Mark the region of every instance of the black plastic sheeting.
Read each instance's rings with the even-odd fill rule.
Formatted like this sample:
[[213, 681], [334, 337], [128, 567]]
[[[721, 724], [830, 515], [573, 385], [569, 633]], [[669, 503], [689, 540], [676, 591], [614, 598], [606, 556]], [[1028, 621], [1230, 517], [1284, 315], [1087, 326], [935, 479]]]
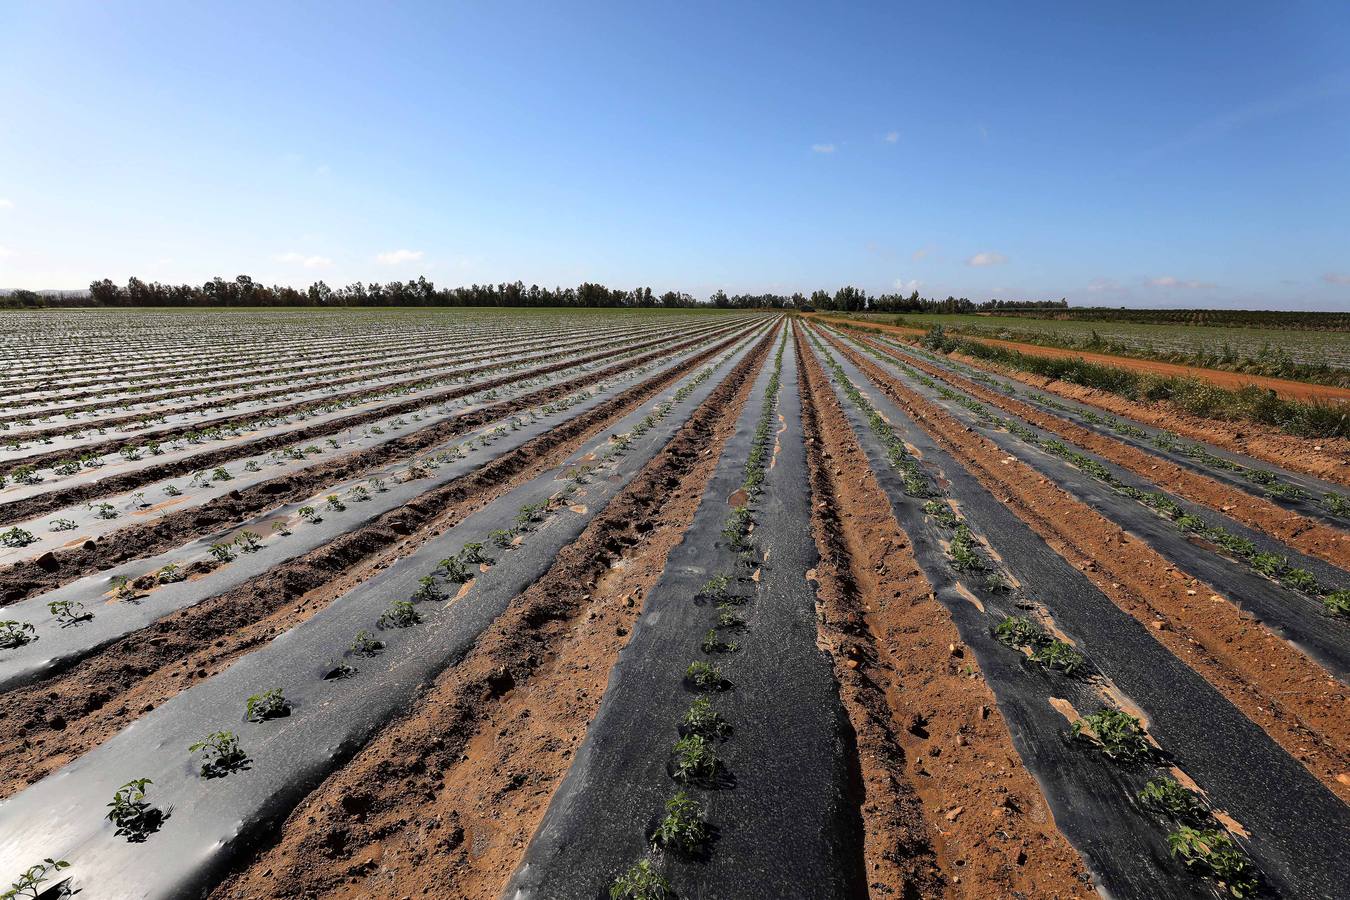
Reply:
[[[877, 335], [868, 335], [897, 351], [923, 360], [939, 368], [984, 384], [1087, 429], [1129, 445], [1221, 482], [1256, 497], [1260, 497], [1292, 511], [1342, 527], [1350, 525], [1350, 516], [1335, 516], [1317, 501], [1327, 493], [1347, 494], [1346, 487], [1190, 438], [1061, 396], [1038, 391], [1031, 387], [960, 363], [935, 353], [923, 352]], [[1197, 445], [1213, 455], [1252, 470], [1274, 473], [1283, 482], [1307, 492], [1307, 497], [1295, 498], [1269, 493], [1240, 473], [1193, 458], [1178, 450], [1161, 448], [1147, 439], [1090, 420], [1092, 416], [1113, 418], [1153, 437], [1166, 437], [1185, 445]], [[1049, 406], [1040, 400], [1041, 396], [1048, 397], [1056, 406]]]
[[601, 707], [504, 895], [513, 898], [604, 898], [614, 877], [646, 854], [648, 835], [663, 813], [663, 802], [680, 788], [666, 773], [679, 722], [695, 695], [682, 688], [685, 667], [693, 660], [713, 660], [735, 686], [712, 700], [736, 730], [719, 748], [733, 782], [723, 789], [690, 791], [707, 809], [718, 836], [705, 860], [687, 860], [665, 853], [657, 866], [668, 874], [678, 897], [817, 898], [866, 896], [860, 817], [849, 795], [853, 737], [826, 657], [818, 650], [813, 587], [805, 575], [818, 561], [810, 530], [809, 494], [792, 344], [784, 355], [779, 402], [780, 448], [755, 507], [757, 557], [764, 558], [758, 585], [746, 579], [738, 589], [754, 598], [742, 608], [749, 628], [736, 636], [740, 651], [711, 657], [700, 652], [700, 641], [717, 614], [713, 603], [694, 600], [700, 588], [713, 574], [735, 570], [735, 556], [720, 532], [739, 486], [772, 362], [766, 364], [684, 540], [673, 552], [612, 672]]
[[[948, 488], [973, 530], [986, 537], [1027, 594], [1042, 606], [1107, 680], [1147, 716], [1150, 732], [1178, 767], [1198, 783], [1212, 807], [1225, 811], [1251, 834], [1241, 841], [1277, 895], [1304, 898], [1345, 898], [1345, 848], [1350, 845], [1350, 810], [1201, 677], [1172, 654], [986, 490], [847, 361], [835, 355], [845, 371], [902, 438], [921, 454], [921, 465]], [[1169, 858], [1165, 826], [1137, 809], [1132, 796], [1151, 772], [1116, 765], [1069, 735], [1069, 721], [1049, 704], [1050, 697], [1068, 698], [1082, 715], [1095, 711], [1088, 685], [1029, 667], [1021, 654], [994, 641], [991, 629], [1006, 614], [1008, 601], [984, 589], [977, 578], [964, 579], [948, 567], [940, 529], [922, 513], [922, 500], [907, 496], [900, 476], [888, 465], [883, 448], [845, 396], [839, 398], [899, 521], [912, 540], [915, 556], [976, 658], [1009, 727], [1015, 747], [1042, 788], [1060, 830], [1082, 854], [1102, 889], [1114, 898], [1176, 898], [1212, 895], [1208, 884]]]
[[[301, 501], [268, 511], [223, 532], [214, 533], [153, 557], [135, 560], [5, 608], [5, 617], [36, 624], [39, 638], [23, 647], [0, 651], [0, 692], [61, 672], [110, 643], [169, 614], [208, 599], [371, 522], [415, 498], [462, 477], [605, 402], [635, 384], [621, 375], [610, 381], [601, 384], [595, 396], [558, 413], [527, 422], [484, 447], [475, 445], [466, 457], [445, 462], [413, 482], [394, 480], [393, 474], [405, 470], [410, 460], [402, 459], [366, 473], [350, 483], [363, 485], [372, 475], [387, 479], [387, 491], [371, 493], [368, 502], [348, 502], [344, 511], [322, 507], [322, 522], [297, 524], [290, 536], [266, 539], [258, 552], [238, 554], [232, 562], [196, 579], [159, 586], [138, 601], [108, 600], [110, 577], [121, 574], [134, 578], [173, 562], [182, 565], [207, 555], [211, 544], [251, 526], [266, 535], [266, 523], [288, 515], [312, 500]], [[47, 609], [49, 601], [78, 600], [95, 616], [76, 626], [61, 627]], [[642, 380], [658, 376], [708, 348], [700, 345], [654, 366]], [[473, 432], [458, 435], [420, 453], [421, 457], [464, 443]]]
[[[1236, 607], [1254, 613], [1270, 630], [1325, 667], [1343, 683], [1350, 677], [1350, 622], [1327, 613], [1322, 603], [1261, 575], [1241, 561], [1228, 558], [1207, 542], [1193, 541], [1169, 521], [1139, 503], [1115, 491], [1068, 462], [1005, 431], [982, 422], [973, 412], [941, 395], [884, 361], [877, 361], [884, 369], [968, 426], [990, 439], [1002, 450], [1024, 462], [1152, 548], [1176, 567], [1218, 588]], [[1192, 503], [1070, 442], [1061, 442], [1104, 466], [1122, 483], [1141, 490], [1163, 493], [1190, 514], [1252, 542], [1260, 550], [1286, 556], [1292, 564], [1312, 573], [1323, 583], [1339, 587], [1350, 585], [1350, 573], [1323, 561], [1295, 551], [1263, 532], [1255, 531], [1207, 507]], [[1058, 438], [1014, 415], [999, 411], [1002, 418], [1019, 423], [1041, 438]]]
[[[466, 541], [486, 541], [491, 530], [512, 527], [519, 506], [558, 495], [569, 466], [605, 449], [608, 437], [594, 440], [558, 469], [517, 488], [487, 508], [472, 515], [223, 672], [174, 697], [92, 751], [0, 805], [0, 872], [18, 872], [47, 856], [70, 860], [73, 884], [86, 898], [180, 898], [207, 891], [218, 873], [275, 825], [322, 779], [349, 758], [439, 672], [461, 659], [481, 633], [515, 597], [548, 570], [554, 559], [667, 442], [752, 345], [747, 343], [724, 359], [716, 373], [621, 454], [615, 454], [585, 487], [509, 552], [488, 547], [497, 562], [461, 598], [418, 603], [423, 622], [410, 628], [377, 630], [377, 620], [390, 601], [407, 599], [443, 557], [455, 555]], [[167, 823], [144, 843], [128, 843], [103, 818], [106, 804], [120, 784], [143, 776], [154, 780], [148, 799], [158, 808], [172, 811]], [[222, 728], [235, 732], [252, 761], [249, 770], [214, 779], [200, 777], [200, 757], [188, 752], [188, 745]], [[388, 647], [377, 657], [347, 659], [359, 671], [348, 679], [324, 680], [360, 628], [375, 632]], [[260, 723], [244, 722], [245, 698], [280, 686], [293, 707], [289, 716]], [[630, 430], [660, 400], [653, 400], [614, 427], [615, 434]], [[661, 395], [671, 398], [678, 384]]]

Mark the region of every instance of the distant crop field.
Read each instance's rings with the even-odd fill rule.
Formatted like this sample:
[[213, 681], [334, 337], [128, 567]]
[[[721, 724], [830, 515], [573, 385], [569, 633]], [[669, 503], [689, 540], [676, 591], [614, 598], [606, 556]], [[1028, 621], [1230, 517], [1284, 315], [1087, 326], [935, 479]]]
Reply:
[[1350, 368], [1350, 334], [1343, 332], [1262, 328], [1033, 318], [1025, 316], [997, 316], [950, 314], [907, 314], [899, 317], [904, 323], [920, 327], [942, 326], [981, 336], [1044, 341], [1063, 346], [1086, 347], [1094, 343], [1094, 335], [1099, 341], [1119, 344], [1141, 352], [1196, 357], [1229, 353], [1237, 359], [1258, 359], [1265, 355], [1283, 354], [1296, 364], [1308, 366], [1324, 365], [1342, 369]]

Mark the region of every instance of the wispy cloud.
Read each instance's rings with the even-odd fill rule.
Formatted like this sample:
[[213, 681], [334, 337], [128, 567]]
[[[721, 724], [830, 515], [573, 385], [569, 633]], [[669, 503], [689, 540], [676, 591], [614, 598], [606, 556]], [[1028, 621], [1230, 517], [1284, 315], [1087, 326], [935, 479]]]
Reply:
[[391, 266], [423, 260], [424, 252], [405, 249], [398, 249], [378, 254], [375, 258], [378, 263]]
[[884, 134], [883, 141], [887, 143], [894, 144], [898, 142], [900, 136], [898, 131], [892, 130]]
[[1007, 262], [1008, 258], [1003, 254], [996, 252], [987, 251], [978, 253], [967, 260], [967, 265], [974, 267], [984, 267], [996, 265]]
[[818, 154], [833, 154], [836, 150], [836, 145], [833, 143], [819, 143], [811, 145], [812, 152]]
[[1114, 279], [1098, 277], [1091, 280], [1088, 284], [1086, 289], [1090, 292], [1096, 293], [1107, 292], [1113, 292], [1120, 289], [1120, 285]]
[[936, 247], [932, 245], [926, 245], [914, 251], [911, 255], [912, 261], [916, 262], [920, 261], [930, 255], [935, 251]]
[[1188, 289], [1211, 289], [1218, 286], [1214, 283], [1192, 280], [1184, 280], [1168, 275], [1149, 279], [1148, 284], [1153, 287], [1168, 288], [1176, 287]]
[[909, 280], [897, 279], [893, 283], [893, 288], [900, 293], [907, 294], [921, 289], [921, 282], [913, 279]]
[[14, 208], [14, 204], [12, 200], [8, 198], [4, 197], [0, 197], [0, 209], [10, 209]]
[[307, 255], [292, 251], [276, 255], [275, 260], [290, 264], [298, 264], [305, 268], [322, 268], [332, 265], [333, 259], [319, 255]]
[[1334, 273], [1330, 272], [1323, 275], [1323, 281], [1330, 284], [1345, 285], [1350, 285], [1350, 274]]

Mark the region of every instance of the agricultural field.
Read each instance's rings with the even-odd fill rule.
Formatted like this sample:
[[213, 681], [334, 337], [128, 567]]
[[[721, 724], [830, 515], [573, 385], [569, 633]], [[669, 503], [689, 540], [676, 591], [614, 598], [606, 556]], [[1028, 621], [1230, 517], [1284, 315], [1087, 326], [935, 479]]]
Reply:
[[1143, 322], [1094, 318], [1056, 317], [1040, 318], [1028, 315], [948, 314], [907, 313], [900, 316], [876, 314], [878, 320], [927, 329], [937, 325], [969, 335], [1169, 360], [1240, 371], [1350, 385], [1350, 335], [1339, 317], [1325, 316], [1327, 322], [1340, 326], [1340, 330], [1328, 330], [1311, 323], [1307, 328], [1235, 326]]
[[[899, 898], [1345, 898], [1350, 827], [1350, 439], [1308, 441], [1243, 423], [1200, 423], [1061, 383], [1046, 383], [828, 319], [750, 310], [67, 309], [0, 314], [0, 891], [0, 897], [163, 898]], [[1297, 351], [1315, 334], [1272, 330]]]

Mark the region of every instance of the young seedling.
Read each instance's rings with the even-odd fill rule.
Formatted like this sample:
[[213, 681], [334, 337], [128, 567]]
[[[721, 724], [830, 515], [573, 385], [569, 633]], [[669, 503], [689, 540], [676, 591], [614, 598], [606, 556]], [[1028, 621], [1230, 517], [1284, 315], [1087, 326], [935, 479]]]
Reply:
[[306, 505], [299, 508], [297, 512], [300, 517], [311, 524], [316, 524], [322, 521], [321, 517], [313, 506]]
[[49, 612], [55, 617], [62, 627], [74, 626], [94, 618], [92, 613], [87, 612], [83, 604], [79, 601], [66, 599], [68, 600], [48, 601]]
[[709, 740], [700, 734], [687, 734], [679, 739], [674, 746], [674, 758], [671, 775], [677, 782], [692, 784], [704, 784], [714, 781], [721, 771], [722, 765]]
[[718, 574], [708, 579], [699, 590], [698, 596], [721, 602], [726, 600], [731, 578], [725, 574]]
[[159, 570], [155, 576], [159, 584], [169, 584], [183, 581], [186, 577], [183, 572], [180, 565], [176, 563], [168, 563]]
[[16, 526], [0, 533], [0, 545], [12, 548], [21, 548], [36, 541], [36, 537], [30, 532]]
[[379, 628], [407, 628], [420, 623], [422, 620], [412, 602], [404, 600], [393, 600], [388, 607], [381, 615], [378, 621]]
[[216, 467], [211, 474], [211, 481], [224, 481], [231, 480], [233, 476], [223, 467]]
[[245, 470], [249, 472], [257, 472], [262, 468], [256, 460], [248, 460], [244, 466]]
[[1006, 618], [995, 627], [994, 635], [997, 640], [1007, 646], [1016, 648], [1029, 647], [1039, 647], [1049, 640], [1041, 626], [1024, 616]]
[[502, 549], [509, 549], [513, 544], [516, 532], [511, 529], [496, 529], [489, 532], [489, 539], [493, 544]]
[[727, 642], [722, 640], [716, 628], [709, 628], [701, 644], [702, 651], [707, 654], [736, 652], [740, 646], [734, 642]]
[[31, 624], [13, 620], [0, 621], [0, 649], [14, 649], [25, 645], [37, 639], [35, 635], [35, 628]]
[[483, 554], [484, 546], [483, 542], [468, 542], [462, 548], [460, 552], [460, 557], [465, 563], [472, 564], [486, 564], [492, 561]]
[[153, 783], [149, 778], [142, 778], [128, 782], [116, 791], [112, 801], [108, 804], [109, 810], [106, 818], [115, 824], [117, 836], [125, 836], [129, 842], [136, 843], [144, 842], [149, 836], [159, 830], [169, 814], [154, 807], [147, 800], [146, 787]]
[[710, 692], [721, 690], [728, 686], [728, 683], [716, 666], [702, 661], [693, 661], [687, 668], [686, 677], [696, 690]]
[[1183, 825], [1167, 836], [1171, 853], [1190, 869], [1197, 871], [1215, 880], [1226, 895], [1241, 900], [1255, 896], [1260, 888], [1259, 874], [1248, 857], [1226, 832], [1216, 829], [1198, 829]]
[[246, 530], [240, 533], [236, 538], [235, 543], [243, 552], [250, 553], [256, 552], [262, 545], [262, 541], [261, 536], [254, 532]]
[[472, 577], [467, 568], [458, 556], [445, 558], [440, 561], [439, 566], [448, 581], [461, 584], [468, 581]]
[[428, 575], [420, 578], [418, 588], [414, 593], [412, 599], [418, 602], [433, 601], [443, 598], [444, 595], [433, 575]]
[[959, 525], [955, 530], [949, 549], [949, 560], [953, 569], [960, 572], [975, 572], [982, 571], [987, 567], [976, 549], [977, 543], [969, 528], [964, 525]]
[[290, 702], [285, 698], [281, 688], [272, 688], [249, 697], [246, 701], [246, 721], [261, 722], [271, 719], [288, 716], [291, 709]]
[[358, 485], [352, 488], [349, 493], [349, 499], [353, 502], [365, 502], [370, 500], [370, 493], [366, 488]]
[[545, 502], [533, 504], [525, 504], [519, 509], [515, 519], [517, 530], [527, 530], [530, 525], [539, 521], [543, 518], [543, 513], [547, 505]]
[[106, 502], [101, 502], [97, 504], [90, 504], [89, 508], [97, 514], [99, 518], [107, 520], [116, 519], [119, 514], [113, 504]]
[[49, 873], [58, 872], [70, 866], [69, 861], [47, 858], [41, 863], [31, 866], [12, 883], [10, 889], [0, 894], [0, 900], [21, 900], [25, 898], [36, 900], [46, 892], [39, 889], [40, 885], [47, 880]]
[[209, 549], [213, 557], [221, 563], [227, 563], [231, 561], [235, 558], [234, 543], [225, 541], [213, 543]]
[[337, 494], [329, 494], [325, 499], [329, 508], [335, 511], [342, 511], [346, 509], [346, 506]]
[[669, 881], [652, 867], [650, 860], [642, 859], [617, 877], [611, 885], [609, 891], [609, 900], [674, 900], [675, 895]]
[[377, 477], [373, 477], [368, 480], [368, 483], [374, 492], [386, 492], [388, 489], [384, 479]]
[[333, 659], [329, 661], [329, 667], [323, 676], [324, 680], [332, 681], [348, 679], [356, 675], [358, 671], [355, 667], [341, 660]]
[[669, 851], [686, 856], [696, 856], [704, 847], [711, 836], [703, 807], [683, 791], [678, 791], [665, 805], [666, 815], [653, 834], [651, 840], [653, 847]]
[[724, 524], [722, 534], [727, 540], [732, 550], [737, 552], [750, 549], [749, 535], [752, 522], [752, 514], [748, 506], [739, 506], [734, 509]]
[[356, 655], [366, 657], [372, 657], [383, 651], [385, 644], [363, 629], [358, 631], [350, 648], [351, 652]]
[[1072, 678], [1085, 673], [1089, 668], [1088, 659], [1066, 642], [1052, 639], [1049, 643], [1035, 650], [1030, 657], [1032, 661], [1051, 669], [1062, 672], [1066, 676]]
[[1147, 740], [1138, 719], [1118, 710], [1105, 708], [1071, 724], [1073, 737], [1082, 737], [1094, 745], [1105, 755], [1117, 762], [1130, 762], [1147, 759], [1152, 756], [1152, 747]]
[[682, 734], [698, 734], [706, 738], [726, 738], [731, 732], [731, 725], [714, 709], [710, 700], [706, 697], [697, 697], [691, 704], [682, 721]]
[[49, 522], [49, 529], [54, 532], [68, 531], [77, 528], [77, 523], [73, 520], [66, 518], [56, 518]]
[[719, 611], [715, 626], [720, 629], [738, 629], [744, 627], [746, 621], [735, 613], [731, 607], [726, 605], [719, 605]]
[[163, 489], [165, 494], [171, 497], [176, 497], [181, 495], [183, 491], [172, 484], [168, 484]]
[[1340, 616], [1350, 617], [1350, 589], [1332, 591], [1324, 596], [1322, 600], [1329, 613]]
[[1164, 777], [1159, 779], [1150, 779], [1145, 786], [1136, 796], [1141, 806], [1150, 811], [1188, 825], [1198, 825], [1209, 818], [1208, 811], [1196, 795], [1171, 778]]
[[280, 536], [287, 536], [291, 534], [288, 524], [283, 520], [281, 520], [272, 522], [271, 529], [274, 533]]
[[230, 731], [220, 731], [209, 735], [203, 740], [189, 746], [189, 753], [202, 752], [205, 757], [201, 765], [201, 776], [208, 778], [218, 778], [246, 768], [250, 761], [248, 756], [239, 746], [237, 737]]

